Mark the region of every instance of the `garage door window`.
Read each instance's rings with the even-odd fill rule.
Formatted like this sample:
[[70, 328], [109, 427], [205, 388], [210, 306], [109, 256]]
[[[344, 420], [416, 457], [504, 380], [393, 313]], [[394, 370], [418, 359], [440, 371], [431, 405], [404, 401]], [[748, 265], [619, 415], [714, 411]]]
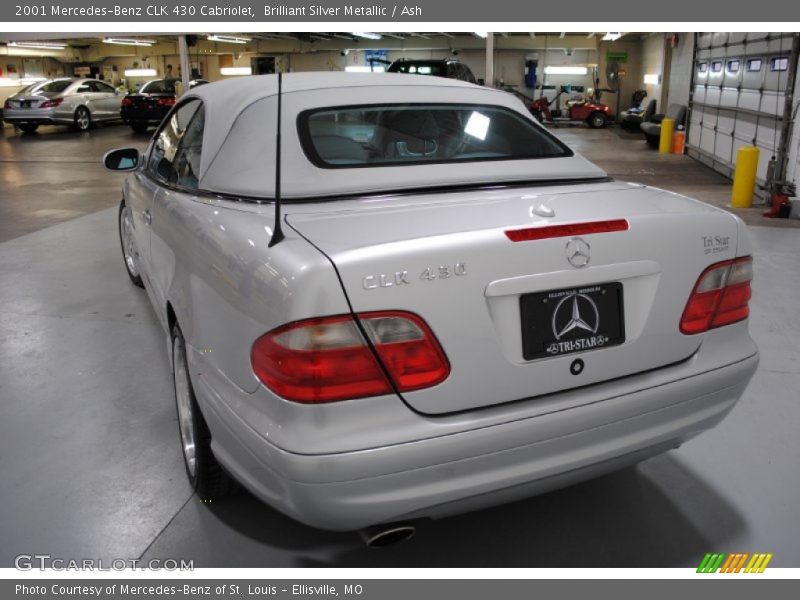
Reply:
[[771, 71], [784, 71], [788, 70], [788, 57], [777, 57], [772, 59], [771, 64]]
[[298, 117], [298, 127], [304, 151], [315, 165], [325, 168], [343, 168], [497, 160], [512, 160], [570, 156], [572, 152], [553, 136], [529, 119], [505, 107], [484, 105], [404, 104], [343, 107], [306, 111]]
[[761, 70], [762, 63], [762, 59], [749, 59], [747, 62], [747, 72], [757, 72]]

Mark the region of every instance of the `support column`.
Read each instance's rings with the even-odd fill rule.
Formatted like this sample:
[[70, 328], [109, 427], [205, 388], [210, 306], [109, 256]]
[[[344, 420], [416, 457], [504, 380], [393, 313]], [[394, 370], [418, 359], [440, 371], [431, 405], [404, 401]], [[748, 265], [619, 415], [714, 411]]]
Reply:
[[494, 87], [494, 33], [488, 31], [486, 39], [486, 63], [484, 85], [488, 87]]
[[189, 58], [187, 40], [185, 35], [178, 35], [178, 45], [180, 61], [181, 73], [182, 93], [188, 92], [191, 72]]

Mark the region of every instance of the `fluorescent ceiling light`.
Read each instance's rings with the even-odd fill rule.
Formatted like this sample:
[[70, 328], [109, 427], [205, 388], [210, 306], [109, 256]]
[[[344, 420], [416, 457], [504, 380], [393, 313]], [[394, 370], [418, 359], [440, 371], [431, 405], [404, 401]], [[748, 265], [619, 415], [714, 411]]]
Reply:
[[223, 35], [215, 35], [208, 35], [207, 38], [210, 41], [232, 43], [240, 44], [244, 44], [252, 40], [251, 38]]
[[13, 47], [37, 49], [41, 49], [62, 50], [66, 48], [66, 44], [53, 42], [31, 42], [24, 41], [20, 42], [10, 42], [6, 45]]
[[545, 74], [552, 75], [586, 75], [588, 72], [588, 68], [584, 66], [567, 66], [547, 65], [544, 70]]
[[133, 68], [129, 69], [124, 69], [124, 77], [153, 77], [157, 76], [157, 70], [150, 68]]
[[0, 77], [0, 88], [9, 87], [22, 87], [30, 85], [39, 82], [46, 81], [46, 78], [40, 77], [35, 77], [18, 79], [14, 79], [6, 77]]
[[660, 74], [644, 74], [644, 84], [657, 85], [660, 83]]
[[345, 71], [348, 72], [358, 73], [381, 72], [385, 72], [385, 65], [379, 65], [366, 66], [362, 65], [351, 65], [345, 66]]
[[476, 111], [473, 111], [465, 127], [464, 132], [469, 135], [483, 141], [486, 137], [491, 120], [490, 118]]
[[602, 39], [604, 41], [615, 41], [619, 39], [623, 34], [620, 32], [607, 32]]
[[227, 76], [248, 75], [252, 75], [252, 67], [222, 67], [220, 70], [221, 74]]
[[380, 34], [369, 32], [352, 32], [353, 36], [364, 38], [372, 40], [378, 40], [382, 39], [382, 35]]
[[148, 47], [153, 45], [157, 42], [154, 40], [139, 39], [127, 38], [107, 38], [109, 37], [103, 39], [103, 42], [109, 44], [123, 45], [140, 46], [146, 46]]
[[474, 35], [484, 39], [488, 37], [488, 32], [474, 32]]

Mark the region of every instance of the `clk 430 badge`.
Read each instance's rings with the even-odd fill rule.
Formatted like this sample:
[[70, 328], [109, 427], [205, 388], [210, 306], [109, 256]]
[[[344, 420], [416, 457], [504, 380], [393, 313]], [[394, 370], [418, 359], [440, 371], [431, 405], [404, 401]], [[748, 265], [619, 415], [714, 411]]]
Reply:
[[[395, 287], [403, 285], [408, 285], [412, 283], [412, 278], [408, 270], [403, 270], [392, 273], [382, 273], [373, 275], [369, 275], [362, 278], [362, 287], [366, 290]], [[427, 267], [419, 274], [418, 279], [422, 281], [431, 281], [447, 279], [454, 277], [461, 277], [467, 275], [467, 268], [466, 263], [457, 263], [450, 265], [440, 265], [436, 267]]]

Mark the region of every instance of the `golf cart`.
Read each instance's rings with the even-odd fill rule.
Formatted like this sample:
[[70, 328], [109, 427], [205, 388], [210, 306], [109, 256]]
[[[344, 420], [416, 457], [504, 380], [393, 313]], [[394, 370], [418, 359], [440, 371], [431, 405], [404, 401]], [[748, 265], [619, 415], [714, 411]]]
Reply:
[[560, 107], [560, 99], [562, 95], [572, 93], [571, 86], [562, 86], [558, 93], [550, 100], [543, 94], [530, 105], [529, 109], [535, 118], [541, 122], [550, 122], [556, 125], [561, 124], [577, 124], [586, 123], [593, 128], [601, 128], [614, 119], [613, 109], [599, 101], [602, 92], [610, 92], [614, 94], [614, 90], [606, 89], [597, 89], [587, 97], [568, 99], [565, 103], [564, 107]]

